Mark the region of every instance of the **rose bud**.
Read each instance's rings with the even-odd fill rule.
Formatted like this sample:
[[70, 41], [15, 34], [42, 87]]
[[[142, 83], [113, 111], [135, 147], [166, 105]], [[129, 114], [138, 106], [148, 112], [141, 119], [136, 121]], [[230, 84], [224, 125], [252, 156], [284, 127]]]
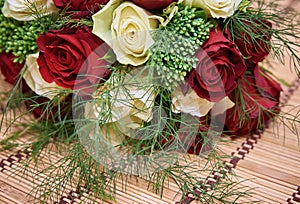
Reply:
[[172, 3], [178, 1], [176, 0], [133, 0], [134, 3], [139, 6], [147, 10], [152, 10], [165, 8], [166, 7]]

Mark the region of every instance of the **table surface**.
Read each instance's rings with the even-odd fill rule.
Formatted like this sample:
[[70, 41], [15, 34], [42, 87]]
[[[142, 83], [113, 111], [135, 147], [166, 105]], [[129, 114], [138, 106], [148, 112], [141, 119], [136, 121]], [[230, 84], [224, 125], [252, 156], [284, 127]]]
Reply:
[[[237, 181], [243, 181], [237, 185], [241, 187], [251, 188], [251, 198], [242, 198], [241, 201], [248, 202], [260, 201], [260, 203], [300, 203], [300, 142], [298, 137], [292, 132], [282, 125], [271, 125], [261, 134], [256, 134], [246, 137], [242, 137], [225, 144], [218, 144], [219, 148], [232, 157], [224, 161], [231, 165], [237, 176], [233, 178]], [[20, 167], [18, 161], [27, 157], [27, 153], [17, 153], [10, 151], [2, 151], [0, 154], [0, 204], [21, 203], [19, 204], [34, 203], [40, 202], [32, 196], [27, 194], [33, 189], [33, 178], [30, 174], [35, 172], [34, 167], [25, 174], [15, 174]], [[165, 189], [162, 197], [147, 189], [147, 182], [133, 179], [128, 182], [126, 189], [124, 189], [121, 181], [117, 183], [116, 190], [116, 203], [174, 203], [181, 198], [175, 185], [171, 183]], [[295, 115], [300, 111], [300, 107], [291, 108], [300, 105], [300, 89], [296, 74], [291, 72], [290, 69], [283, 66], [275, 66], [274, 72], [283, 79], [291, 83], [292, 87], [284, 87], [284, 91], [281, 96], [282, 100], [287, 104], [282, 110], [291, 113]], [[67, 187], [68, 191], [64, 193], [59, 199], [61, 203], [86, 203], [90, 200], [94, 200], [98, 203], [115, 203], [111, 201], [101, 201], [94, 198], [88, 198], [84, 195], [80, 196], [73, 192], [76, 190]], [[297, 8], [298, 2], [293, 0], [291, 5]], [[9, 85], [4, 85], [1, 89], [10, 89]], [[26, 142], [26, 136], [19, 141]], [[300, 130], [300, 124], [297, 124], [297, 129]], [[58, 160], [54, 155], [51, 159]], [[1, 133], [0, 138], [6, 136]], [[1, 80], [1, 85], [6, 83]], [[47, 160], [48, 156], [43, 158]]]

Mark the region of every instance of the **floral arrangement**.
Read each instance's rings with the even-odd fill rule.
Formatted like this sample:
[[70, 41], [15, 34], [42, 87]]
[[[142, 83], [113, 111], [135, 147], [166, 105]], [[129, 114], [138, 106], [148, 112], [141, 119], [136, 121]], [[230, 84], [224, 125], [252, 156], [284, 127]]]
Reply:
[[[73, 185], [77, 186], [84, 185], [95, 194], [102, 196], [107, 193], [104, 189], [103, 174], [112, 179], [119, 174], [132, 174], [162, 185], [155, 185], [157, 190], [163, 187], [163, 177], [176, 180], [183, 195], [198, 187], [197, 178], [184, 172], [186, 164], [180, 163], [182, 157], [189, 155], [204, 156], [215, 164], [207, 168], [212, 171], [215, 166], [222, 166], [221, 158], [215, 152], [216, 143], [223, 137], [243, 136], [264, 128], [266, 124], [281, 115], [279, 98], [282, 90], [279, 79], [273, 76], [271, 68], [265, 68], [268, 60], [267, 56], [282, 60], [286, 53], [290, 56], [297, 74], [299, 59], [294, 48], [297, 44], [291, 38], [298, 38], [299, 26], [295, 21], [295, 11], [289, 10], [283, 13], [275, 2], [239, 0], [208, 1], [200, 0], [57, 0], [1, 0], [0, 29], [0, 68], [5, 80], [15, 86], [7, 96], [6, 113], [8, 109], [22, 107], [17, 104], [25, 104], [26, 110], [22, 109], [9, 124], [18, 124], [19, 118], [25, 116], [29, 113], [35, 115], [35, 120], [21, 123], [25, 130], [34, 133], [32, 141], [23, 148], [31, 149], [33, 158], [38, 161], [41, 152], [48, 148], [49, 144], [57, 145], [60, 153], [64, 156], [48, 170], [55, 167], [63, 170], [62, 176], [50, 174], [38, 188], [42, 200], [48, 198], [53, 187], [51, 177], [63, 183], [71, 180], [75, 174], [79, 178]], [[15, 147], [19, 132], [1, 141], [3, 148]], [[7, 116], [3, 114], [2, 125]], [[212, 194], [203, 192], [207, 198]]]

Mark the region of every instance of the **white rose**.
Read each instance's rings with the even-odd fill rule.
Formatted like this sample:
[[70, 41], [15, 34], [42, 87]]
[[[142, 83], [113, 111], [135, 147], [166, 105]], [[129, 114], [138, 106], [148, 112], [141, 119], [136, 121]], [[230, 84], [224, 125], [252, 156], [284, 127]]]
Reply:
[[98, 123], [99, 118], [99, 113], [95, 104], [91, 102], [88, 102], [85, 107], [85, 118], [91, 120], [91, 123], [90, 123], [84, 127], [89, 134], [90, 138], [95, 140], [96, 139], [102, 141], [109, 142], [112, 146], [116, 146], [122, 143], [122, 142], [125, 138], [125, 137], [121, 132], [116, 130], [117, 127], [115, 123], [111, 123], [101, 124]]
[[136, 66], [143, 64], [149, 59], [149, 53], [146, 52], [154, 42], [151, 36], [150, 31], [157, 28], [164, 19], [161, 17], [153, 15], [144, 9], [139, 7], [131, 2], [122, 2], [122, 0], [111, 0], [105, 7], [95, 14], [93, 16], [94, 25], [93, 26], [93, 33], [98, 36], [108, 44], [111, 46], [116, 55], [119, 62], [123, 64], [130, 64]]
[[226, 110], [231, 108], [236, 104], [230, 100], [229, 97], [225, 96], [227, 97], [225, 97], [219, 101], [215, 103], [212, 109], [211, 110], [211, 115], [216, 115], [224, 113]]
[[242, 0], [184, 0], [183, 3], [187, 6], [204, 9], [208, 16], [210, 16], [214, 18], [225, 18], [233, 15], [233, 14], [238, 8]]
[[39, 14], [41, 16], [50, 14], [58, 10], [56, 6], [54, 5], [53, 0], [5, 0], [4, 5], [2, 9], [2, 12], [5, 17], [10, 17], [20, 21], [25, 21], [32, 20], [37, 17], [34, 13], [36, 10]]
[[85, 116], [87, 118], [96, 118], [100, 125], [100, 129], [107, 126], [116, 128], [118, 130], [112, 131], [110, 127], [108, 133], [115, 132], [112, 137], [114, 141], [120, 141], [120, 134], [116, 133], [117, 132], [130, 136], [131, 131], [140, 127], [145, 122], [149, 122], [152, 118], [152, 107], [153, 107], [155, 98], [157, 94], [151, 86], [152, 85], [146, 86], [143, 75], [136, 75], [133, 72], [121, 77], [111, 77], [104, 86], [100, 88], [99, 92], [94, 96], [95, 100], [87, 104]]
[[61, 90], [66, 90], [66, 89], [59, 86], [54, 82], [50, 83], [46, 82], [43, 78], [40, 73], [38, 64], [37, 63], [38, 53], [34, 54], [32, 54], [27, 56], [25, 64], [27, 66], [27, 70], [24, 72], [23, 77], [28, 86], [37, 94], [48, 98], [51, 99], [57, 95]]
[[227, 97], [226, 97], [219, 101], [215, 103], [199, 97], [192, 89], [189, 89], [188, 93], [184, 95], [179, 87], [173, 91], [171, 95], [172, 101], [172, 111], [175, 113], [185, 113], [189, 114], [193, 116], [200, 117], [207, 115], [207, 114], [211, 109], [212, 111], [212, 115], [215, 115], [220, 114], [224, 112], [228, 109], [234, 106], [234, 103]]

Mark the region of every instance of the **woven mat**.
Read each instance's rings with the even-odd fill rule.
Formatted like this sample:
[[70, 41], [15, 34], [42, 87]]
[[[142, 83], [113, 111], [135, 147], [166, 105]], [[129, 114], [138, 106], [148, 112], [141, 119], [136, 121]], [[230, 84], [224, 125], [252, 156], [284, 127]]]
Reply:
[[[300, 142], [298, 137], [286, 127], [282, 125], [271, 125], [262, 133], [258, 133], [247, 137], [243, 137], [233, 140], [228, 144], [220, 144], [219, 147], [226, 153], [232, 156], [225, 161], [237, 175], [235, 179], [243, 182], [238, 186], [250, 188], [252, 197], [242, 200], [251, 203], [255, 201], [262, 203], [287, 203], [292, 204], [300, 203]], [[31, 152], [19, 152], [5, 151], [0, 153], [0, 204], [6, 204], [17, 203], [21, 204], [34, 203], [39, 203], [39, 200], [29, 194], [34, 186], [34, 183], [38, 183], [42, 181], [33, 180], [34, 166], [30, 166], [26, 174], [18, 173], [20, 169], [20, 162], [28, 157]], [[160, 204], [175, 203], [179, 201], [181, 197], [174, 183], [170, 183], [165, 189], [162, 197], [147, 189], [147, 181], [133, 179], [128, 181], [128, 184], [125, 189], [121, 181], [117, 183], [116, 201], [103, 201], [96, 198], [92, 198], [86, 194], [80, 195], [73, 189], [67, 185], [66, 190], [58, 199], [60, 204], [68, 204], [87, 203], [92, 200], [98, 203], [151, 203]], [[300, 111], [300, 107], [292, 109], [292, 106], [300, 106], [300, 97], [299, 82], [296, 78], [295, 74], [289, 71], [289, 69], [281, 66], [276, 66], [275, 73], [281, 78], [291, 83], [292, 87], [284, 87], [284, 92], [281, 97], [283, 103], [288, 104], [283, 110], [292, 114], [296, 114]], [[54, 154], [44, 156], [45, 163], [50, 158], [54, 161], [59, 159], [59, 155]], [[189, 194], [182, 203], [196, 203]], [[0, 79], [1, 86], [0, 90], [12, 88]], [[18, 141], [26, 144], [26, 135]], [[293, 6], [297, 8], [298, 2], [294, 0], [291, 0]], [[222, 176], [213, 175], [212, 179], [222, 179]], [[0, 139], [6, 136], [1, 131]], [[300, 123], [296, 127], [300, 132]], [[45, 175], [40, 175], [41, 180]]]

